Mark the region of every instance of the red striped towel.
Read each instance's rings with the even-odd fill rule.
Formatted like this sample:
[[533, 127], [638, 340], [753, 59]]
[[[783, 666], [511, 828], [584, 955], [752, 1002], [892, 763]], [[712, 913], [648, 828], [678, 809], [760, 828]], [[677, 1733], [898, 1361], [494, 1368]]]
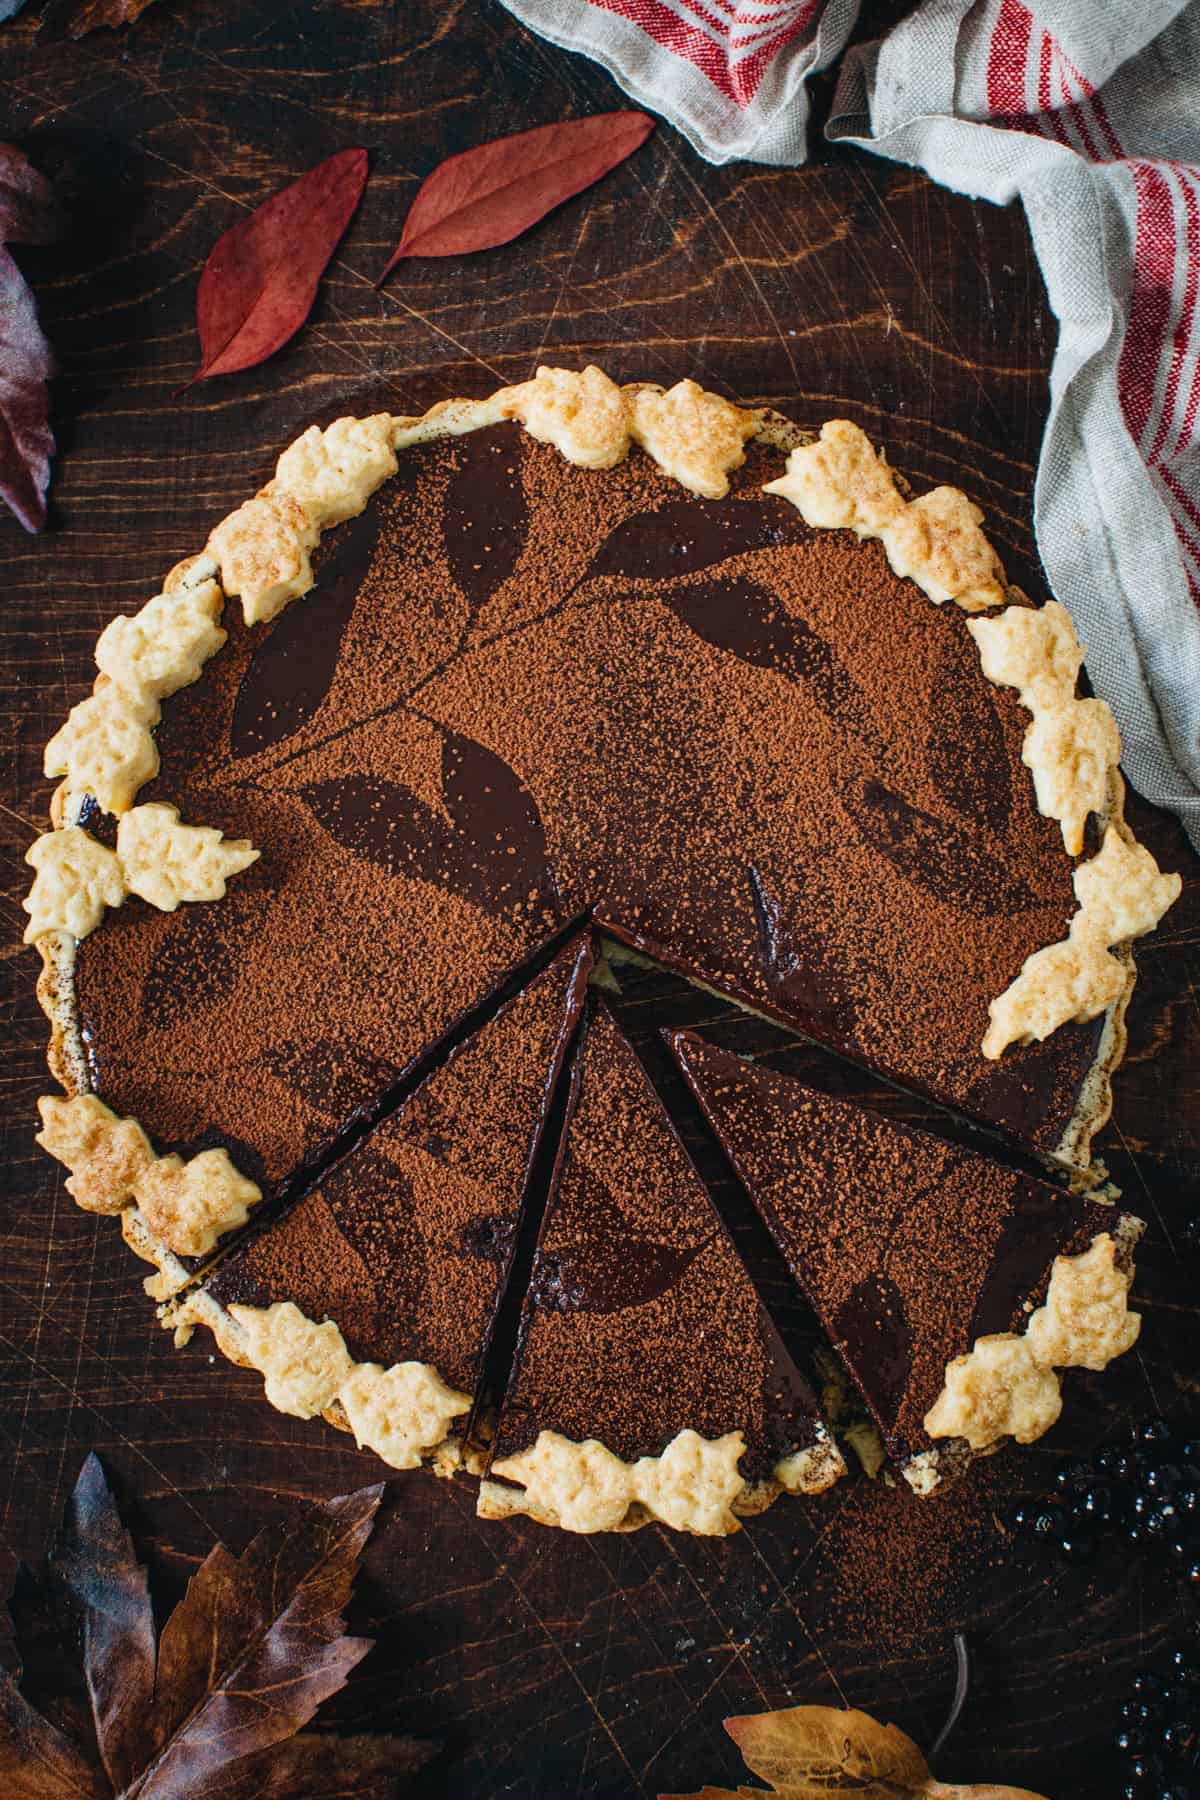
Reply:
[[[845, 55], [827, 135], [918, 168], [958, 191], [997, 202], [1023, 201], [1060, 335], [1051, 376], [1050, 409], [1035, 486], [1035, 527], [1050, 587], [1075, 617], [1093, 685], [1118, 716], [1129, 778], [1149, 798], [1176, 811], [1200, 849], [1200, 0], [926, 0], [885, 38]], [[806, 154], [807, 77], [841, 56], [857, 14], [857, 0], [504, 0], [532, 30], [601, 61], [638, 102], [664, 115], [711, 161], [801, 162]]]

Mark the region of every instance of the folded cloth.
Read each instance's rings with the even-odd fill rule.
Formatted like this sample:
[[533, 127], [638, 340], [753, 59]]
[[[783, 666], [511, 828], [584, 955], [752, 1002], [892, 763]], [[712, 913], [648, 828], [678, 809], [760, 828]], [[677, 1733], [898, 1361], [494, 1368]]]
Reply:
[[[1200, 0], [925, 0], [881, 41], [851, 48], [843, 63], [826, 135], [920, 169], [956, 191], [1001, 203], [1021, 198], [1059, 332], [1034, 498], [1036, 538], [1051, 590], [1070, 610], [1087, 651], [1088, 676], [1122, 727], [1125, 771], [1142, 794], [1177, 813], [1200, 850]], [[857, 15], [857, 0], [504, 0], [532, 30], [601, 61], [638, 102], [665, 115], [707, 159], [797, 163], [806, 157], [807, 77], [840, 56]]]

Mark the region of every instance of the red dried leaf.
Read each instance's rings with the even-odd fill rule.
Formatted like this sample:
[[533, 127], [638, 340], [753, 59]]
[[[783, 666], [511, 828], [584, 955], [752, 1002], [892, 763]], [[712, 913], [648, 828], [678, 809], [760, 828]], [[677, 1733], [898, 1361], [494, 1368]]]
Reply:
[[46, 497], [50, 476], [50, 461], [55, 447], [48, 421], [48, 381], [54, 370], [52, 352], [39, 324], [34, 298], [23, 276], [7, 250], [0, 246], [0, 494], [28, 532], [39, 532], [46, 523]]
[[541, 127], [487, 143], [443, 161], [422, 184], [408, 214], [399, 244], [379, 279], [380, 285], [399, 261], [406, 257], [459, 255], [494, 247], [514, 239], [567, 199], [593, 184], [640, 146], [654, 129], [655, 120], [640, 111], [619, 111]]
[[349, 148], [328, 158], [235, 225], [218, 240], [202, 271], [197, 298], [197, 319], [202, 359], [192, 381], [255, 367], [284, 345], [306, 321], [321, 277], [358, 206], [367, 176], [367, 151]]
[[80, 1622], [83, 1644], [83, 1665], [97, 1743], [113, 1787], [120, 1792], [141, 1764], [155, 1681], [155, 1636], [146, 1569], [138, 1564], [130, 1536], [122, 1524], [97, 1456], [93, 1452], [86, 1460], [66, 1512], [63, 1533], [51, 1557]]

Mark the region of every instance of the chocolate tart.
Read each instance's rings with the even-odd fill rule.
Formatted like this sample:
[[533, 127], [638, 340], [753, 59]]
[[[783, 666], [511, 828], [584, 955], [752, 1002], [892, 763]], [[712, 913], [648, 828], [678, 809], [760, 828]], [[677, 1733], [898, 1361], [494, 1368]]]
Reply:
[[814, 1395], [780, 1342], [728, 1234], [639, 1062], [601, 1000], [591, 1002], [573, 1069], [566, 1121], [522, 1311], [512, 1371], [501, 1407], [479, 1510], [487, 1517], [519, 1512], [570, 1530], [631, 1529], [656, 1517], [682, 1529], [719, 1534], [735, 1528], [736, 1515], [761, 1510], [783, 1486], [794, 1492], [820, 1493], [844, 1471], [841, 1458], [823, 1424]]
[[[52, 1069], [66, 1093], [43, 1099], [41, 1144], [67, 1165], [79, 1204], [118, 1216], [131, 1247], [158, 1267], [149, 1289], [167, 1302], [233, 1247], [243, 1273], [267, 1251], [238, 1236], [321, 1182], [349, 1220], [357, 1186], [376, 1192], [390, 1115], [523, 969], [589, 919], [675, 970], [973, 1117], [1087, 1180], [1090, 1135], [1107, 1115], [1133, 970], [1127, 942], [1151, 928], [1179, 889], [1124, 829], [1116, 731], [1106, 708], [1076, 692], [1081, 655], [1065, 612], [1009, 589], [975, 507], [954, 488], [909, 494], [858, 428], [834, 420], [818, 436], [680, 381], [672, 390], [547, 369], [486, 399], [312, 427], [280, 456], [274, 477], [165, 578], [162, 593], [100, 634], [95, 685], [46, 747], [53, 827], [32, 846], [27, 938], [41, 952]], [[316, 1387], [356, 1360], [315, 1291], [301, 1283]], [[430, 1419], [471, 1385], [462, 1363], [459, 1388], [425, 1393]], [[765, 1441], [748, 1451], [751, 1488], [769, 1486]], [[529, 1141], [524, 1119], [505, 1153], [522, 1168]]]
[[[368, 1385], [361, 1371], [374, 1368], [377, 1378], [399, 1366], [421, 1365], [462, 1402], [456, 1418], [474, 1402], [511, 1265], [526, 1184], [540, 1145], [556, 1083], [581, 1011], [592, 954], [587, 940], [575, 940], [464, 1043], [399, 1107], [282, 1216], [249, 1234], [172, 1314], [177, 1326], [206, 1323], [233, 1359], [263, 1369], [275, 1404], [305, 1416], [321, 1410], [402, 1468], [427, 1457], [444, 1469], [457, 1459], [459, 1437], [418, 1439], [392, 1422], [386, 1432], [354, 1412], [354, 1393]], [[323, 1357], [315, 1389], [309, 1382], [313, 1340], [335, 1327], [346, 1356], [336, 1389], [330, 1391]]]
[[[1028, 1441], [1057, 1418], [1057, 1355], [1034, 1374], [1018, 1348], [1031, 1336], [1035, 1349], [1045, 1328], [1029, 1326], [1046, 1299], [1056, 1258], [1100, 1282], [1079, 1303], [1092, 1305], [1095, 1328], [1114, 1326], [1109, 1343], [1088, 1343], [1088, 1366], [1097, 1367], [1134, 1341], [1137, 1317], [1125, 1311], [1132, 1252], [1143, 1224], [1113, 1204], [1057, 1188], [713, 1046], [691, 1032], [670, 1037], [680, 1065], [719, 1141], [869, 1408], [887, 1449], [919, 1492], [927, 1492], [971, 1450], [988, 1449], [1009, 1427]], [[985, 1395], [995, 1411], [976, 1406], [971, 1443], [938, 1429], [949, 1365], [967, 1364], [979, 1342], [995, 1344], [1004, 1382], [1012, 1375], [1030, 1382], [1040, 1415], [1023, 1421], [1005, 1393]]]

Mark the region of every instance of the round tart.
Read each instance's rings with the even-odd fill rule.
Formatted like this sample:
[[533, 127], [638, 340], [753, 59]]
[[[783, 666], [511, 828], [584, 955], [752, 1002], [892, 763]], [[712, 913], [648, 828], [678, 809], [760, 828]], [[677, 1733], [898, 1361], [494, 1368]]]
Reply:
[[[1090, 1136], [1107, 1115], [1133, 969], [1127, 943], [1154, 926], [1179, 889], [1124, 828], [1117, 733], [1106, 708], [1076, 690], [1082, 656], [1065, 612], [1009, 589], [975, 507], [955, 488], [912, 496], [857, 427], [835, 420], [815, 435], [682, 382], [671, 390], [548, 369], [487, 399], [312, 428], [281, 456], [274, 478], [169, 575], [162, 594], [100, 636], [96, 685], [47, 747], [54, 828], [35, 844], [28, 939], [39, 947], [59, 1096], [44, 1101], [42, 1143], [67, 1165], [80, 1204], [118, 1214], [174, 1324], [204, 1319], [230, 1354], [267, 1372], [269, 1397], [350, 1425], [394, 1461], [454, 1465], [484, 1429], [478, 1382], [501, 1315], [516, 1312], [570, 1187], [570, 1084], [629, 1099], [635, 1074], [602, 1007], [580, 1008], [577, 933], [593, 928], [997, 1131], [1086, 1182]], [[723, 1296], [724, 1359], [761, 1358], [760, 1394], [679, 1391], [679, 1409], [590, 1423], [572, 1397], [543, 1405], [548, 1442], [603, 1449], [592, 1476], [611, 1490], [604, 1521], [720, 1529], [781, 1486], [824, 1486], [837, 1462], [803, 1381], [773, 1337], [714, 1216], [710, 1274], [687, 1233], [668, 1256], [667, 1215], [693, 1178], [666, 1119], [654, 1119], [662, 1144], [660, 1266], [681, 1272], [643, 1301], [664, 1311], [647, 1343], [695, 1330], [695, 1283]], [[523, 1370], [595, 1356], [596, 1333], [543, 1358], [535, 1281], [518, 1328], [499, 1459], [512, 1471], [543, 1440], [514, 1438]], [[608, 1202], [587, 1208], [586, 1234], [626, 1234], [645, 1171], [610, 1158]], [[453, 1349], [443, 1329], [462, 1258], [489, 1268]], [[437, 1164], [468, 1171], [469, 1209], [439, 1203]], [[507, 1031], [527, 1059], [479, 1075]], [[558, 1311], [595, 1312], [584, 1285], [559, 1289]], [[537, 1002], [543, 1035], [513, 1023]]]

